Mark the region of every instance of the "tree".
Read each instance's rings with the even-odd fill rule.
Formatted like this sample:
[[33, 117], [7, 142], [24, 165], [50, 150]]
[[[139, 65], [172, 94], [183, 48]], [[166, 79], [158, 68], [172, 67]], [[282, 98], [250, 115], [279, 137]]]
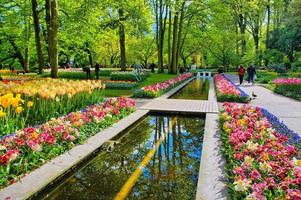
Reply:
[[152, 0], [153, 10], [154, 16], [155, 14], [156, 24], [156, 42], [157, 46], [158, 64], [158, 71], [159, 73], [163, 73], [164, 72], [163, 67], [164, 63], [163, 58], [164, 38], [165, 33], [168, 14], [167, 15], [171, 1], [167, 0]]
[[49, 54], [49, 58], [51, 69], [51, 77], [53, 78], [57, 78], [58, 74], [58, 4], [57, 0], [46, 0], [46, 6], [47, 4], [46, 11], [46, 15], [48, 16], [49, 22], [47, 30], [48, 30], [48, 40]]
[[39, 67], [39, 73], [41, 74], [43, 70], [44, 62], [43, 54], [42, 49], [40, 33], [40, 27], [39, 16], [39, 12], [38, 7], [37, 0], [32, 0], [32, 11], [34, 22], [35, 35], [36, 47], [37, 54]]
[[256, 61], [257, 65], [260, 65], [259, 52], [259, 47], [260, 31], [263, 21], [265, 17], [265, 6], [262, 0], [253, 0], [249, 2], [248, 1], [247, 23], [248, 31], [250, 32], [252, 36], [254, 41], [256, 57]]

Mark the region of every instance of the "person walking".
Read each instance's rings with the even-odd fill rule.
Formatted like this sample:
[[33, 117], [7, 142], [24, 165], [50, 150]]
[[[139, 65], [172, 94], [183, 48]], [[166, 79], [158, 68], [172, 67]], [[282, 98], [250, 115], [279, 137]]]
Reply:
[[254, 78], [256, 74], [256, 70], [254, 65], [252, 65], [248, 68], [247, 73], [248, 71], [248, 83], [250, 83], [254, 84]]
[[239, 81], [240, 85], [239, 83], [240, 86], [243, 82], [243, 80], [245, 72], [245, 67], [244, 69], [243, 65], [240, 65], [239, 69], [238, 70]]
[[95, 74], [97, 81], [99, 78], [100, 64], [96, 63], [95, 68]]
[[91, 70], [89, 66], [87, 67], [85, 67], [83, 68], [86, 73], [86, 77], [87, 79], [91, 79]]

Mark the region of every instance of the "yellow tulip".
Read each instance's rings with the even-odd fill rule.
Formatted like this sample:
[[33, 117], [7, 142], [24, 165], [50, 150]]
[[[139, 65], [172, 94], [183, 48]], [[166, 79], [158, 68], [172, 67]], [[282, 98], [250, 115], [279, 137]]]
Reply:
[[6, 113], [2, 110], [4, 109], [0, 107], [0, 119], [6, 116]]
[[33, 102], [32, 101], [28, 101], [27, 103], [27, 107], [30, 108], [33, 106]]
[[19, 114], [22, 112], [23, 112], [23, 108], [19, 106], [19, 107], [16, 108], [16, 113]]

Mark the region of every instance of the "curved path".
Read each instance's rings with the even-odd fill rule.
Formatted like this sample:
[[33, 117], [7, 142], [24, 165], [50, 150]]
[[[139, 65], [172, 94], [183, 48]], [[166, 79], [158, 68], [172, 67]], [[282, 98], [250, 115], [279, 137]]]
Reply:
[[[266, 109], [271, 113], [278, 117], [281, 120], [292, 130], [300, 134], [301, 136], [301, 102], [281, 95], [274, 93], [270, 90], [256, 84], [252, 86], [245, 82], [240, 87], [241, 89], [251, 96], [253, 92], [258, 96], [249, 103], [252, 105], [262, 107]], [[226, 75], [227, 77], [237, 85], [238, 85], [238, 77], [233, 75]]]

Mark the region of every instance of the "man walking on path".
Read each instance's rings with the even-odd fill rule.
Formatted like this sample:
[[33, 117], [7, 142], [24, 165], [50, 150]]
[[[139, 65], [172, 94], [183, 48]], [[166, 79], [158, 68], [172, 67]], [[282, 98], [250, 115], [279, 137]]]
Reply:
[[254, 84], [254, 77], [256, 73], [256, 71], [254, 65], [250, 65], [252, 66], [249, 66], [247, 70], [248, 76], [248, 83], [250, 83]]
[[239, 82], [241, 83], [239, 84], [240, 86], [243, 82], [243, 80], [245, 72], [245, 67], [244, 69], [243, 65], [240, 65], [239, 69], [238, 70]]

